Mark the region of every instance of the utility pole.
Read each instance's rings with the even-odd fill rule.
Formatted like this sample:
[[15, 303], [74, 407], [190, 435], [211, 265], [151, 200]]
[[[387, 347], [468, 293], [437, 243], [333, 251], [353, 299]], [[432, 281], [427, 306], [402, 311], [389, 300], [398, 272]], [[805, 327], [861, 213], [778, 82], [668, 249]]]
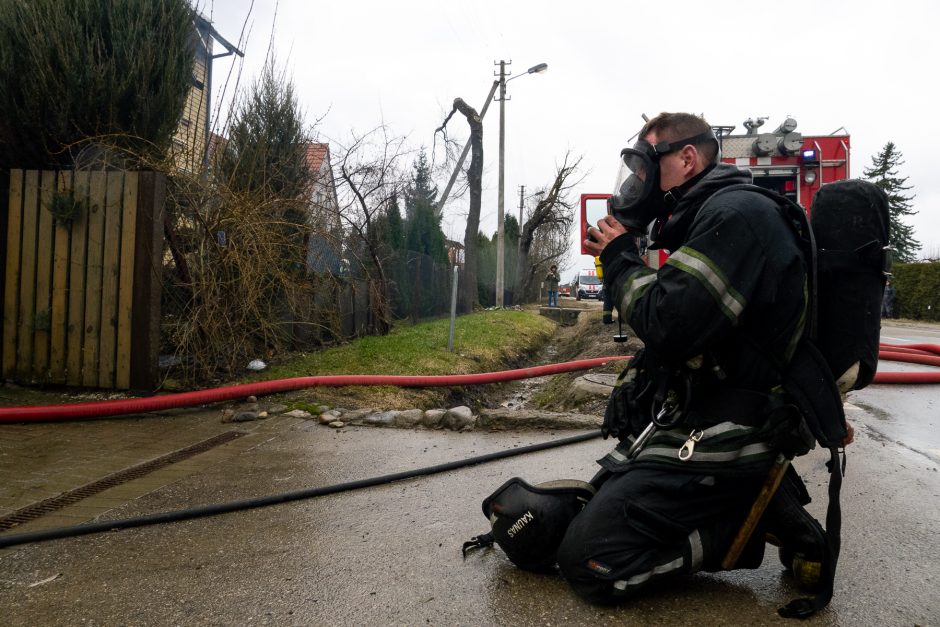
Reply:
[[525, 185], [520, 185], [519, 208], [519, 220], [520, 230], [522, 225], [523, 221], [524, 197]]
[[502, 60], [497, 63], [500, 67], [498, 76], [500, 108], [499, 161], [498, 194], [498, 220], [497, 243], [496, 292], [496, 304], [499, 308], [504, 306], [504, 268], [505, 264], [504, 251], [504, 194], [505, 172], [504, 164], [505, 142], [505, 119], [506, 83], [510, 80], [529, 74], [544, 72], [548, 67], [546, 63], [540, 63], [528, 69], [525, 73], [507, 80], [506, 65], [512, 63]]
[[523, 221], [524, 202], [524, 198], [525, 186], [520, 184], [519, 209], [519, 236], [517, 245], [517, 249], [521, 252], [522, 237], [521, 237]]
[[505, 141], [505, 112], [506, 90], [506, 62], [502, 59], [499, 63], [499, 94], [500, 106], [498, 188], [498, 220], [497, 243], [496, 286], [496, 307], [504, 307], [504, 192], [505, 170], [504, 163]]

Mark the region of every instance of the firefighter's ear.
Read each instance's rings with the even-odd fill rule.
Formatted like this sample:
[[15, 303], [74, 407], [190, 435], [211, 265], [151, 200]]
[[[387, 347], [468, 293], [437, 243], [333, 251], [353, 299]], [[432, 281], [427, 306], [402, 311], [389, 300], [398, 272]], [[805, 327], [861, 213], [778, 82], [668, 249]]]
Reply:
[[684, 172], [692, 172], [701, 158], [701, 155], [694, 145], [689, 144], [683, 147], [679, 152], [679, 157], [681, 166]]

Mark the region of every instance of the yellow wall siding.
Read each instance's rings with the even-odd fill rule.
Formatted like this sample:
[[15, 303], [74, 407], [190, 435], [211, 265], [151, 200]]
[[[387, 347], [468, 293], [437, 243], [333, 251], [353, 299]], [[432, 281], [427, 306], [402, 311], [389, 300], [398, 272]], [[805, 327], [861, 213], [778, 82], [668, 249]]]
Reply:
[[180, 122], [173, 139], [173, 152], [176, 165], [179, 169], [190, 173], [198, 171], [202, 165], [206, 147], [206, 127], [208, 115], [208, 105], [209, 93], [207, 56], [199, 54], [193, 68], [193, 78]]

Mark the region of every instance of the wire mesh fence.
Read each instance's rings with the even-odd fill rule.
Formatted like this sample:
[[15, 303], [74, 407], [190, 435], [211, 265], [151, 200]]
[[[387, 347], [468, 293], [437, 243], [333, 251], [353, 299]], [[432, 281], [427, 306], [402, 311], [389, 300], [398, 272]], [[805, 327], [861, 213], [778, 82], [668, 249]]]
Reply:
[[390, 309], [395, 320], [408, 318], [415, 321], [448, 313], [450, 308], [453, 273], [452, 266], [435, 260], [428, 255], [413, 251], [403, 250], [390, 257], [387, 263]]
[[[192, 280], [182, 281], [175, 258], [169, 252], [164, 256], [162, 305], [162, 367], [185, 380], [199, 381], [239, 370], [255, 358], [265, 359], [286, 351], [310, 350], [353, 338], [382, 332], [384, 322], [409, 320], [413, 322], [450, 313], [453, 266], [413, 251], [400, 251], [384, 260], [381, 274], [366, 264], [351, 263], [341, 257], [337, 269], [315, 264], [297, 269], [290, 281], [283, 281], [267, 295], [263, 311], [247, 306], [248, 297], [233, 284], [210, 290]], [[251, 315], [264, 317], [264, 331], [250, 324]], [[218, 301], [210, 306], [206, 297]]]

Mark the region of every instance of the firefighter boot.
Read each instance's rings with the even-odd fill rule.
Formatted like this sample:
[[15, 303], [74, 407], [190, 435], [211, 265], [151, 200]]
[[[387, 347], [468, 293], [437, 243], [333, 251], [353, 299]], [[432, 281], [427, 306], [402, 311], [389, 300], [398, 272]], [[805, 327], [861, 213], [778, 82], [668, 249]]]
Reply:
[[[701, 539], [703, 556], [702, 569], [707, 572], [720, 572], [726, 570], [723, 561], [741, 528], [744, 521], [744, 511], [740, 517], [720, 522], [710, 529], [699, 530]], [[744, 546], [732, 570], [745, 569], [756, 569], [760, 567], [763, 561], [766, 545], [764, 534], [760, 532], [755, 532]]]
[[825, 533], [819, 522], [805, 510], [804, 506], [811, 500], [802, 481], [791, 466], [768, 506], [763, 519], [767, 541], [779, 547], [779, 555], [782, 564], [794, 577], [799, 587], [808, 592], [816, 592], [822, 583], [825, 571], [824, 566], [828, 556], [828, 547]]

